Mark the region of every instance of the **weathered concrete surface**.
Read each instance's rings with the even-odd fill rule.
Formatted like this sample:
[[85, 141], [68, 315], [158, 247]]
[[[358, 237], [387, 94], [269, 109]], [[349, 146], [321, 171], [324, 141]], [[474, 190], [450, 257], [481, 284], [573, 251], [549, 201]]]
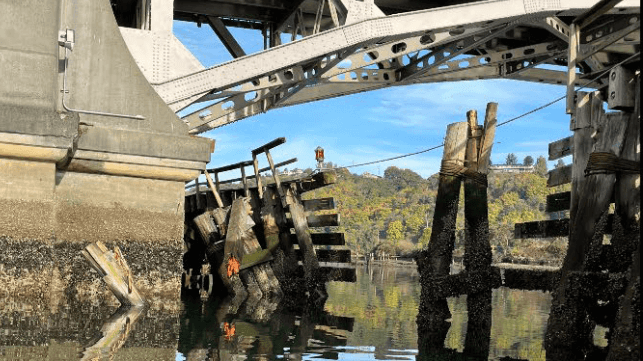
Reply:
[[[53, 240], [45, 241], [26, 239], [17, 240], [0, 236], [0, 247], [4, 250], [0, 255], [0, 282], [3, 286], [0, 292], [0, 305], [20, 305], [22, 301], [30, 308], [41, 309], [55, 312], [69, 304], [84, 303], [91, 305], [117, 306], [118, 302], [105, 285], [98, 273], [93, 271], [80, 252], [89, 242], [66, 242]], [[180, 260], [183, 252], [182, 243], [178, 241], [156, 242], [127, 241], [105, 242], [106, 246], [111, 249], [116, 245], [120, 247], [132, 271], [137, 287], [150, 303], [151, 309], [174, 313], [180, 311], [180, 276], [182, 271]]]
[[[115, 21], [109, 0], [81, 2], [56, 0], [44, 1], [27, 0], [19, 2], [0, 2], [0, 72], [4, 80], [0, 85], [0, 246], [4, 250], [0, 255], [0, 304], [15, 304], [19, 299], [32, 298], [38, 306], [54, 309], [78, 300], [116, 304], [97, 274], [91, 270], [79, 252], [87, 243], [101, 240], [110, 247], [117, 243], [130, 263], [138, 286], [155, 307], [178, 309], [184, 215], [184, 182], [196, 177], [210, 159], [214, 143], [209, 139], [188, 136], [186, 125], [169, 109], [152, 88], [130, 54]], [[59, 31], [73, 28], [75, 35], [74, 51], [67, 51], [57, 43]], [[144, 119], [88, 114], [82, 111], [104, 112], [131, 115], [142, 115]], [[61, 93], [65, 72], [67, 93]]]

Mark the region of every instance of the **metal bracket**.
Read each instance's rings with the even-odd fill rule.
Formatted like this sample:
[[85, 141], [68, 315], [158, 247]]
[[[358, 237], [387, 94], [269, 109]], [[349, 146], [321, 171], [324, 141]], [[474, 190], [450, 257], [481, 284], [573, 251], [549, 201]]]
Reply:
[[65, 29], [67, 30], [63, 30], [59, 31], [58, 38], [58, 42], [59, 46], [63, 47], [70, 50], [71, 51], [73, 51], [73, 47], [75, 43], [75, 31], [72, 29]]

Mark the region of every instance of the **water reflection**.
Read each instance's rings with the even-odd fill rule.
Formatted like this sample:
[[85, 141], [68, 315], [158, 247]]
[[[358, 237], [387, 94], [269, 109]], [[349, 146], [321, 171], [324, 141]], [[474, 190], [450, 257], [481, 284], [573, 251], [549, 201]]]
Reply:
[[85, 349], [81, 361], [98, 360], [105, 358], [111, 358], [123, 345], [127, 339], [133, 325], [137, 322], [139, 318], [145, 311], [145, 307], [132, 307], [122, 306], [104, 323], [101, 329], [102, 337]]
[[465, 296], [448, 299], [448, 307], [452, 317], [447, 321], [437, 319], [428, 327], [418, 328], [416, 320], [420, 303], [419, 277], [415, 267], [371, 266], [358, 267], [356, 283], [331, 282], [327, 286], [329, 297], [324, 305], [314, 305], [294, 300], [278, 303], [264, 298], [251, 303], [213, 297], [204, 302], [197, 294], [183, 294], [181, 314], [160, 310], [148, 310], [141, 314], [105, 307], [62, 306], [55, 312], [0, 309], [0, 360], [59, 360], [102, 359], [127, 360], [269, 360], [281, 359], [302, 360], [523, 360], [546, 361], [542, 342], [550, 307], [550, 294], [537, 291], [521, 291], [502, 288], [471, 298]]

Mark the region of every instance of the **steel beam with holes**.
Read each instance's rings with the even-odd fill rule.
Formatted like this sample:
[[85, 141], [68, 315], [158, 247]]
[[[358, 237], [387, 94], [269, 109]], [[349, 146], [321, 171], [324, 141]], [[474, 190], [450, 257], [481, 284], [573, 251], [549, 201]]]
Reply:
[[[526, 14], [522, 0], [508, 0], [510, 1], [475, 3], [459, 7], [444, 9], [433, 9], [366, 20], [336, 28], [249, 56], [234, 60], [209, 69], [184, 76], [155, 86], [156, 90], [166, 103], [174, 103], [198, 95], [202, 95], [214, 89], [226, 88], [236, 84], [240, 84], [290, 66], [303, 63], [354, 46], [372, 44], [383, 38], [403, 38], [424, 33], [428, 30], [466, 28], [484, 22], [506, 23]], [[497, 14], [502, 14], [502, 18], [498, 18]], [[431, 28], [427, 28], [427, 24], [431, 24]]]
[[[491, 28], [516, 20], [527, 13], [522, 1], [511, 0], [503, 2], [490, 2], [469, 4], [451, 8], [441, 8], [387, 16], [382, 18], [370, 19], [337, 28], [233, 61], [196, 73], [155, 86], [162, 98], [172, 105], [172, 109], [176, 109], [214, 90], [224, 90], [236, 85], [247, 83], [289, 67], [305, 64], [316, 58], [323, 58], [354, 45], [365, 47], [373, 47], [383, 39], [390, 41], [397, 39], [405, 39], [422, 36], [428, 34], [450, 32], [456, 34], [463, 29], [466, 30], [486, 25]], [[533, 17], [541, 17], [553, 16], [555, 11], [562, 10], [558, 7], [529, 14]], [[590, 5], [573, 1], [563, 4], [571, 8], [583, 8]], [[435, 41], [432, 46], [439, 46], [441, 42]], [[499, 13], [503, 14], [502, 19], [495, 16]], [[628, 0], [624, 5], [632, 6]], [[426, 24], [431, 24], [431, 28], [427, 28]]]

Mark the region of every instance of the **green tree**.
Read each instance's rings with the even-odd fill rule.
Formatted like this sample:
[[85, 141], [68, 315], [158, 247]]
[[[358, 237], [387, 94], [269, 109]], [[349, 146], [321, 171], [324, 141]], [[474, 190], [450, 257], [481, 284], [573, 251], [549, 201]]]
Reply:
[[523, 161], [523, 165], [528, 166], [532, 166], [534, 163], [534, 161], [532, 157], [530, 156], [526, 156]]
[[517, 156], [513, 153], [509, 153], [506, 158], [506, 165], [517, 165], [518, 161]]
[[403, 226], [401, 220], [397, 220], [390, 223], [389, 224], [387, 231], [387, 239], [396, 243], [396, 245], [399, 240], [403, 239]]
[[548, 171], [548, 168], [546, 160], [543, 156], [539, 156], [536, 161], [535, 168], [536, 173], [542, 176], [546, 176]]
[[432, 230], [429, 226], [422, 231], [422, 235], [420, 237], [418, 241], [418, 247], [423, 248], [425, 248], [428, 244], [429, 243]]

